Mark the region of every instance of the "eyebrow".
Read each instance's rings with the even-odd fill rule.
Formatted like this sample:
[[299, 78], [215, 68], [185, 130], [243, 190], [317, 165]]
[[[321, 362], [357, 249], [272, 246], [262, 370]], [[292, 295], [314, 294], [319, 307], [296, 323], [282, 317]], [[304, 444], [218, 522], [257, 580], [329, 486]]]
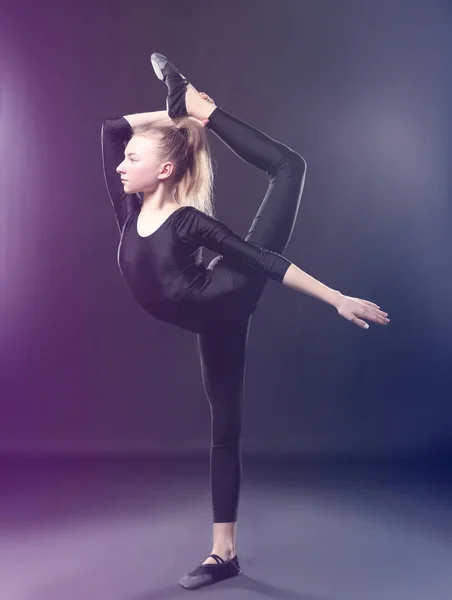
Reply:
[[129, 156], [129, 157], [133, 155], [138, 156], [140, 156], [136, 153], [134, 152], [130, 152], [126, 154], [125, 155], [125, 156]]

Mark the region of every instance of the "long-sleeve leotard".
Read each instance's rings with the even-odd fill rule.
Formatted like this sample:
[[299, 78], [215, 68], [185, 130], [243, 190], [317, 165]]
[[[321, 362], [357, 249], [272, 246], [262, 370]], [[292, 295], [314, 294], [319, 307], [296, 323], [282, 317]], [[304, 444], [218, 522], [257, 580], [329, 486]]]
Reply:
[[[281, 282], [291, 262], [281, 255], [244, 240], [223, 223], [192, 206], [182, 206], [170, 215], [156, 231], [147, 237], [140, 236], [137, 231], [137, 219], [141, 209], [141, 199], [139, 195], [125, 193], [116, 168], [124, 160], [124, 149], [132, 133], [131, 126], [123, 116], [103, 121], [101, 137], [103, 167], [106, 184], [121, 237], [118, 252], [118, 264], [122, 274], [135, 297], [144, 308], [156, 317], [194, 331], [199, 331], [203, 320], [208, 320], [226, 309], [235, 291], [234, 271], [262, 274]], [[202, 262], [202, 246], [223, 256], [225, 265], [229, 265], [231, 272], [207, 269]]]

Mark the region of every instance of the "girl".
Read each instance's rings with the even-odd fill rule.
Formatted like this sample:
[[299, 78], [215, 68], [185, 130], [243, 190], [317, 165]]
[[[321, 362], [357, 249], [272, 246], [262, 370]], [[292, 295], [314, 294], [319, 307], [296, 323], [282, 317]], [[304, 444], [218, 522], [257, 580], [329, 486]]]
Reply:
[[[306, 162], [297, 152], [221, 109], [206, 94], [198, 92], [163, 55], [155, 53], [150, 57], [155, 73], [167, 86], [167, 110], [106, 119], [102, 125], [101, 140], [104, 177], [121, 236], [118, 251], [118, 266], [136, 301], [150, 314], [161, 320], [196, 333], [204, 387], [211, 411], [210, 475], [213, 510], [213, 552], [202, 564], [182, 577], [179, 582], [185, 588], [194, 589], [241, 573], [235, 545], [235, 534], [241, 477], [240, 443], [246, 347], [250, 320], [269, 278], [297, 290], [314, 296], [334, 306], [340, 315], [361, 327], [369, 328], [360, 316], [382, 325], [389, 323], [388, 315], [372, 302], [342, 295], [306, 274], [282, 255], [294, 229], [305, 179]], [[206, 129], [212, 131], [241, 159], [267, 173], [269, 180], [268, 190], [245, 238], [240, 237], [213, 216], [213, 171]], [[201, 254], [203, 245], [220, 254], [205, 268]]]

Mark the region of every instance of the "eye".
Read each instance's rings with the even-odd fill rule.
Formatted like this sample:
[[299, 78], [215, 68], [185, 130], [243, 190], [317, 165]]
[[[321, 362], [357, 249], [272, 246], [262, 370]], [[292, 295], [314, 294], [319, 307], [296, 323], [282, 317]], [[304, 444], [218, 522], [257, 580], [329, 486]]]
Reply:
[[132, 158], [128, 159], [132, 162], [137, 162]]

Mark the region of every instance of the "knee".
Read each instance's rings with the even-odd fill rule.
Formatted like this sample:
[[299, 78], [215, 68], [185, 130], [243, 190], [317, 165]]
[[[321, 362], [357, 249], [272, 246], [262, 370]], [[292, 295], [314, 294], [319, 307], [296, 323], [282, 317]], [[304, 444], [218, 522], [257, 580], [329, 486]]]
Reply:
[[277, 162], [273, 165], [269, 173], [270, 177], [275, 177], [284, 172], [287, 176], [302, 179], [305, 175], [307, 164], [304, 158], [298, 153], [288, 148], [281, 156]]
[[294, 151], [291, 151], [287, 159], [288, 166], [292, 172], [296, 175], [300, 177], [304, 177], [307, 168], [307, 164], [304, 158], [298, 153]]

